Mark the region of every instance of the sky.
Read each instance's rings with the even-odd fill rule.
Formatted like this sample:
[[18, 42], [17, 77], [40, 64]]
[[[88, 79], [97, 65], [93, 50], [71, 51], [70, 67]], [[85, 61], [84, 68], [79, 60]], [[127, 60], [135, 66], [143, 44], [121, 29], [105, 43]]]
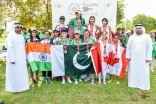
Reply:
[[144, 14], [149, 15], [156, 18], [156, 0], [125, 0], [125, 2], [127, 5], [124, 11], [125, 15], [125, 18], [131, 20], [132, 18], [133, 17], [137, 14]]

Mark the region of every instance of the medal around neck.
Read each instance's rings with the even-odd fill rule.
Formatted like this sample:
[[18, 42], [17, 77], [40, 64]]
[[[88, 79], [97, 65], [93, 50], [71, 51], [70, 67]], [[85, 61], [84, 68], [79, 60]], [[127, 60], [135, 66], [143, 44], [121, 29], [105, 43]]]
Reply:
[[34, 52], [36, 52], [36, 49], [34, 49]]
[[103, 53], [105, 56], [107, 52], [105, 51]]
[[89, 49], [87, 49], [86, 51], [88, 54], [89, 50]]
[[47, 53], [46, 49], [44, 52], [45, 53]]
[[67, 50], [64, 50], [65, 55], [67, 52]]
[[77, 54], [78, 55], [81, 53], [78, 51]]

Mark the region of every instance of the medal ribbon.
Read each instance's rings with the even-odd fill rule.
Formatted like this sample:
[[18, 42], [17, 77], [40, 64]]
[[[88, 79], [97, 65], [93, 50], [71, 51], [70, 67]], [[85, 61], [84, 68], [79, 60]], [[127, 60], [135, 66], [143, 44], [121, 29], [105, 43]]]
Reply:
[[98, 40], [99, 36], [99, 33], [97, 33], [98, 31], [98, 29], [96, 29], [95, 34], [96, 39]]
[[62, 31], [64, 28], [64, 24], [62, 28], [60, 24], [59, 28], [60, 26], [60, 34], [62, 37]]
[[80, 50], [80, 43], [78, 42], [76, 42], [77, 46], [77, 52], [81, 51]]
[[44, 47], [45, 53], [47, 49], [47, 46], [48, 40], [46, 44], [45, 40], [44, 38]]
[[104, 48], [104, 52], [106, 52], [106, 45], [107, 45], [106, 41], [103, 41]]
[[86, 40], [86, 47], [88, 51], [89, 45], [89, 41], [87, 42]]
[[117, 55], [118, 48], [118, 44], [114, 44], [115, 46], [115, 50]]
[[103, 25], [103, 30], [106, 30], [107, 28], [106, 26], [106, 29]]
[[90, 25], [90, 33], [92, 37], [93, 35], [93, 30], [94, 26], [92, 25]]
[[80, 27], [81, 21], [77, 21], [78, 29], [79, 31], [80, 29]]
[[[64, 52], [67, 48], [67, 40], [65, 41], [62, 40], [62, 42], [64, 46]], [[66, 41], [66, 45], [65, 43]]]
[[36, 50], [36, 40], [33, 40], [34, 50]]
[[58, 45], [59, 38], [58, 37], [58, 42], [55, 36], [54, 38], [55, 40], [55, 44]]

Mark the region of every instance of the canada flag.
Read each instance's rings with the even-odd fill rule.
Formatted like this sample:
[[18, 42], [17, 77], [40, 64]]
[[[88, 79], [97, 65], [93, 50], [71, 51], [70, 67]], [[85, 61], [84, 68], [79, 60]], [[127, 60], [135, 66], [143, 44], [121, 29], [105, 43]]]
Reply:
[[97, 42], [93, 44], [91, 50], [91, 54], [93, 65], [97, 76], [99, 73], [103, 73], [103, 75], [106, 75], [107, 73], [112, 74], [119, 76], [120, 76], [121, 79], [124, 79], [124, 75], [128, 64], [128, 61], [125, 56], [126, 56], [126, 49], [125, 49], [118, 44], [118, 50], [116, 50], [115, 45], [111, 44], [108, 44], [106, 48], [106, 52], [104, 52], [104, 47], [102, 43], [98, 42]]

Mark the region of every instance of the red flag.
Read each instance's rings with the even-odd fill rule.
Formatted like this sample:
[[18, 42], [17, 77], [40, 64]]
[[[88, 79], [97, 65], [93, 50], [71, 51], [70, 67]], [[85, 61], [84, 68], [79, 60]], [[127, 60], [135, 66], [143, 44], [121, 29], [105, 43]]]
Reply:
[[101, 57], [100, 43], [97, 42], [93, 44], [91, 50], [91, 55], [93, 63], [93, 64], [96, 74], [97, 75], [102, 72], [102, 67], [101, 62], [102, 64], [102, 57], [101, 59], [102, 55]]
[[126, 57], [126, 49], [123, 50], [125, 51], [123, 51], [121, 56], [122, 60], [122, 68], [120, 74], [120, 78], [122, 79], [126, 78], [124, 77], [127, 66], [129, 61], [128, 60]]

